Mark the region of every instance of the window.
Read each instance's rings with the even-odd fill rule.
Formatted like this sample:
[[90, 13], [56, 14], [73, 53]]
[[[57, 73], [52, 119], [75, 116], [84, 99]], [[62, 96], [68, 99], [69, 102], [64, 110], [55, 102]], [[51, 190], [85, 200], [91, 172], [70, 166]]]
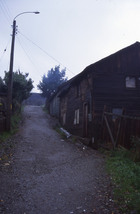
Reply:
[[126, 82], [126, 88], [136, 88], [136, 81], [135, 77], [126, 77], [125, 81], [126, 80], [125, 84]]
[[77, 109], [76, 111], [75, 109], [74, 120], [74, 125], [79, 124], [79, 109]]
[[114, 121], [118, 118], [117, 115], [122, 115], [123, 113], [123, 109], [121, 108], [114, 108], [113, 107], [112, 112], [114, 115], [112, 117], [113, 122]]

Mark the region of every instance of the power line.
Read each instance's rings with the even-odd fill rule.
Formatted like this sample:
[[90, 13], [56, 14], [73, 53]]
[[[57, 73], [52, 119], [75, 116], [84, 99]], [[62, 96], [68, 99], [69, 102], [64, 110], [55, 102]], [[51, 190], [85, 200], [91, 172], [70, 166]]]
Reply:
[[10, 20], [12, 19], [12, 14], [6, 2], [7, 1], [1, 0], [3, 5], [4, 5], [5, 10], [6, 10]]
[[1, 62], [7, 50], [8, 45], [9, 47], [10, 40], [10, 38], [5, 48], [4, 49], [2, 55], [1, 53], [0, 62]]
[[6, 9], [5, 8], [5, 7], [2, 1], [0, 1], [0, 7], [4, 15], [6, 20], [7, 20], [8, 24], [9, 24], [11, 19]]
[[35, 68], [38, 74], [38, 70], [36, 66], [31, 58], [23, 46], [18, 36], [17, 38], [19, 43], [22, 49], [26, 55], [28, 59], [32, 64]]
[[66, 68], [66, 70], [67, 70], [73, 74], [74, 75], [75, 75], [72, 71], [62, 64], [62, 63], [52, 56], [46, 51], [34, 42], [26, 36], [19, 31], [18, 31], [21, 35], [34, 45], [38, 48], [48, 56], [52, 59], [58, 63], [62, 66]]
[[5, 48], [0, 58], [0, 62], [1, 62], [7, 49]]

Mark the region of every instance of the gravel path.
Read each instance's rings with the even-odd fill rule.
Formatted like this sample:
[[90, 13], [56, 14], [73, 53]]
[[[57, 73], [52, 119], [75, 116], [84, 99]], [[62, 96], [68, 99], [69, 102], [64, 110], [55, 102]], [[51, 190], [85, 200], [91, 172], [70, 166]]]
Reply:
[[42, 111], [41, 107], [30, 106], [26, 106], [24, 112], [24, 122], [18, 133], [13, 139], [16, 144], [13, 156], [9, 159], [5, 160], [1, 163], [0, 178], [0, 213], [9, 214], [81, 214], [83, 213], [88, 214], [92, 213], [97, 214], [114, 214], [118, 213], [114, 206], [111, 194], [111, 189], [110, 180], [104, 169], [104, 158], [99, 152], [87, 147], [87, 148], [78, 143], [75, 144], [68, 141], [64, 141], [61, 137], [52, 127], [52, 120], [49, 115]]

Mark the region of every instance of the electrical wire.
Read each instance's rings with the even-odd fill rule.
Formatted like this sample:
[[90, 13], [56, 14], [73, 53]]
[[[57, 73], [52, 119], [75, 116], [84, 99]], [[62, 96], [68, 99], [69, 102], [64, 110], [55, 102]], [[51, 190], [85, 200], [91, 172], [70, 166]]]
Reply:
[[11, 21], [10, 22], [11, 19], [9, 15], [4, 6], [2, 1], [0, 1], [0, 6], [1, 10], [4, 15], [5, 18], [8, 23], [8, 25]]
[[6, 1], [5, 0], [1, 0], [2, 3], [8, 16], [11, 21], [12, 18], [12, 14], [8, 6]]
[[4, 49], [2, 55], [1, 53], [0, 62], [1, 62], [4, 56], [7, 51], [7, 49], [10, 43], [10, 38], [5, 48]]
[[[4, 16], [4, 20], [2, 21], [7, 21], [8, 22], [8, 26], [10, 22], [11, 24], [10, 10], [8, 8], [8, 6], [7, 6], [5, 1], [4, 0], [0, 0], [0, 10]], [[2, 61], [4, 57], [7, 52], [7, 48], [9, 45], [9, 43], [11, 39], [10, 37], [9, 40], [0, 57], [0, 63]], [[6, 24], [7, 26], [7, 23]]]
[[35, 68], [37, 72], [37, 74], [40, 73], [33, 61], [25, 49], [22, 44], [23, 42], [20, 41], [19, 37], [17, 37], [17, 40], [20, 45], [26, 56], [30, 62]]
[[33, 61], [30, 56], [28, 52], [27, 54], [27, 51], [24, 46], [26, 45], [23, 46], [23, 42], [22, 40], [21, 42], [19, 37], [17, 37], [17, 40], [19, 44], [24, 52], [28, 59], [35, 68], [37, 72], [35, 73], [39, 74], [40, 73], [42, 77], [42, 74], [39, 70], [41, 69], [38, 69]]
[[52, 59], [58, 63], [59, 63], [59, 65], [63, 66], [63, 67], [74, 75], [75, 75], [72, 71], [62, 64], [62, 63], [52, 56], [46, 51], [34, 42], [22, 33], [19, 31], [17, 32], [21, 34], [19, 35], [21, 35], [27, 40], [31, 43], [38, 48], [44, 53]]
[[5, 48], [0, 58], [0, 62], [1, 62], [4, 56], [6, 51], [8, 50]]

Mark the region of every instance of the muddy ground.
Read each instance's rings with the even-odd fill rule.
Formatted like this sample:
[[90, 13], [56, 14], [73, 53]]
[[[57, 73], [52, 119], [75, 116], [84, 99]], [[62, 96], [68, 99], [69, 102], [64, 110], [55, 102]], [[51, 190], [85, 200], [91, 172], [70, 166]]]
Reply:
[[10, 151], [9, 158], [3, 158], [0, 162], [0, 213], [7, 214], [81, 214], [83, 213], [88, 214], [92, 213], [97, 214], [115, 214], [119, 213], [113, 202], [112, 189], [110, 179], [105, 170], [105, 157], [97, 151], [83, 145], [78, 142], [74, 144], [70, 141], [62, 139], [60, 135], [54, 130], [54, 120], [43, 111], [41, 107], [30, 106], [26, 106], [24, 110], [23, 123], [18, 133], [10, 141], [16, 146]]

